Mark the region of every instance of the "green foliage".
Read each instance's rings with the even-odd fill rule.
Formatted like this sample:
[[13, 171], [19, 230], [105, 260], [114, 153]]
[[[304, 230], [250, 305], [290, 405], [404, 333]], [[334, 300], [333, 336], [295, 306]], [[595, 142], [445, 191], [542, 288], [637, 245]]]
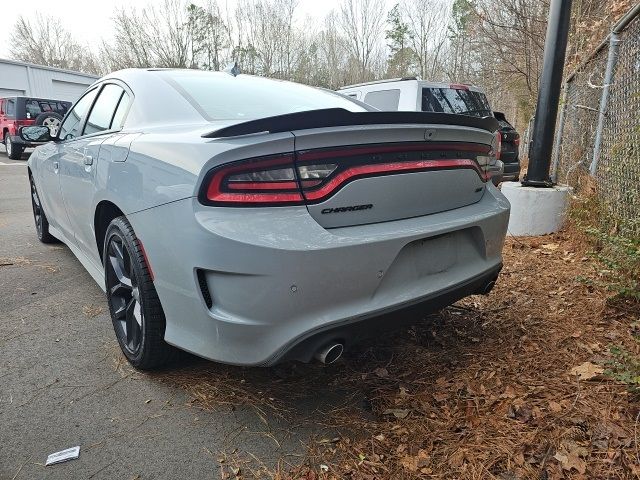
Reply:
[[407, 42], [411, 37], [411, 31], [409, 26], [403, 19], [400, 10], [400, 5], [396, 4], [391, 10], [388, 15], [387, 23], [389, 24], [390, 28], [386, 32], [386, 39], [390, 42], [388, 45], [392, 53], [393, 54], [405, 48]]
[[412, 48], [407, 46], [408, 41], [412, 38], [413, 35], [409, 26], [404, 20], [400, 10], [400, 5], [396, 4], [389, 13], [387, 21], [389, 28], [386, 32], [385, 38], [389, 41], [388, 45], [391, 52], [389, 56], [387, 68], [387, 75], [391, 77], [400, 77], [409, 75], [414, 72], [417, 61], [417, 54]]
[[[614, 359], [606, 363], [608, 367], [604, 373], [608, 376], [626, 384], [630, 390], [635, 393], [640, 393], [640, 357], [630, 352], [621, 346], [611, 346], [610, 351]], [[637, 337], [635, 342], [640, 342]]]
[[607, 288], [622, 296], [640, 300], [640, 238], [628, 230], [619, 228], [620, 220], [615, 218], [597, 196], [593, 195], [585, 201], [580, 202], [576, 201], [572, 206], [570, 213], [572, 219], [576, 226], [585, 232], [593, 248], [592, 254], [604, 268], [601, 272], [604, 284]]
[[191, 48], [191, 68], [201, 68], [207, 70], [219, 70], [221, 67], [221, 60], [222, 50], [227, 46], [225, 40], [226, 26], [220, 17], [218, 11], [209, 11], [202, 7], [192, 3], [187, 5], [187, 22], [186, 27], [189, 35]]
[[476, 10], [476, 3], [472, 0], [454, 0], [452, 7], [452, 12], [451, 16], [452, 22], [449, 28], [451, 37], [454, 37], [465, 34], [471, 20]]

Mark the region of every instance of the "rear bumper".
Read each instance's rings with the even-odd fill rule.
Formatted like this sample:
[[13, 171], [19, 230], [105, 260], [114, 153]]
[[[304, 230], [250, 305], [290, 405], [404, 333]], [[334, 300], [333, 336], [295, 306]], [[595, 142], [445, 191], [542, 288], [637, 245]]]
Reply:
[[520, 170], [521, 166], [519, 161], [511, 163], [505, 163], [504, 168], [503, 181], [511, 181], [519, 179]]
[[502, 266], [502, 264], [459, 284], [400, 305], [395, 305], [384, 310], [370, 313], [309, 332], [302, 337], [293, 341], [282, 349], [284, 353], [271, 359], [267, 365], [275, 364], [287, 360], [297, 360], [308, 362], [319, 349], [333, 342], [341, 343], [347, 346], [362, 338], [369, 338], [382, 332], [413, 324], [423, 319], [425, 314], [433, 313], [470, 295], [487, 293], [497, 279]]
[[[454, 210], [402, 220], [325, 230], [310, 215], [305, 207], [253, 208], [204, 207], [192, 197], [127, 216], [143, 244], [155, 276], [155, 285], [167, 318], [165, 339], [172, 344], [203, 357], [222, 362], [243, 365], [270, 365], [287, 358], [308, 359], [313, 353], [314, 342], [321, 341], [325, 332], [342, 332], [345, 326], [419, 304], [426, 309], [436, 309], [476, 291], [479, 286], [496, 276], [502, 262], [501, 254], [509, 216], [509, 203], [492, 184], [479, 202]], [[204, 299], [211, 296], [212, 306], [208, 308]], [[198, 284], [200, 274], [204, 290]]]

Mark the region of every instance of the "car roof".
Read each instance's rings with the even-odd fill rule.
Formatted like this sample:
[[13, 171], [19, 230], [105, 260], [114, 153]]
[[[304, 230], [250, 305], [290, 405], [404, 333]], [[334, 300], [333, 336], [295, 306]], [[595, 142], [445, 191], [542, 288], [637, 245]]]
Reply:
[[404, 77], [400, 78], [385, 79], [349, 85], [338, 88], [338, 91], [349, 90], [354, 90], [361, 88], [370, 90], [374, 87], [380, 85], [386, 85], [398, 83], [417, 83], [420, 87], [427, 88], [465, 88], [475, 92], [485, 93], [483, 89], [474, 85], [459, 83], [435, 82], [420, 79], [419, 77]]
[[33, 100], [49, 102], [71, 103], [73, 103], [72, 102], [65, 100], [51, 99], [38, 97], [26, 96], [9, 96], [5, 97], [0, 97], [0, 100], [7, 99], [18, 99]]

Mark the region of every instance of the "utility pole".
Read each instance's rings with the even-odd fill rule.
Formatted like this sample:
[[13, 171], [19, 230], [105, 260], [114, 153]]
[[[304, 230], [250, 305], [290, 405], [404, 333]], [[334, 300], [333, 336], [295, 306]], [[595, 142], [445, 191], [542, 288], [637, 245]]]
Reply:
[[549, 187], [553, 185], [549, 174], [561, 87], [569, 30], [571, 6], [572, 0], [551, 0], [545, 44], [543, 61], [543, 65], [531, 142], [529, 148], [529, 163], [528, 170], [522, 181], [522, 186], [541, 187]]

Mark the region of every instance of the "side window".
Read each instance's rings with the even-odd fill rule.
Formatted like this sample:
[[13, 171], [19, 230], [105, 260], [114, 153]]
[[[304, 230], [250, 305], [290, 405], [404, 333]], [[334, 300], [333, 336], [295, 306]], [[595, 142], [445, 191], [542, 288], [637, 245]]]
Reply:
[[124, 92], [122, 96], [118, 105], [111, 124], [111, 129], [119, 129], [123, 126], [125, 118], [126, 113], [130, 104], [130, 97], [127, 92]]
[[399, 103], [400, 91], [399, 89], [390, 89], [388, 90], [373, 91], [365, 94], [364, 102], [382, 111], [397, 111]]
[[95, 88], [83, 96], [76, 104], [70, 112], [60, 127], [59, 134], [59, 138], [62, 140], [67, 140], [72, 139], [80, 135], [81, 122], [86, 115], [99, 89]]
[[107, 84], [101, 91], [89, 115], [83, 134], [87, 135], [110, 129], [113, 118], [124, 91], [120, 86], [113, 84]]
[[14, 117], [15, 115], [15, 99], [6, 99], [5, 102], [6, 102], [5, 107], [6, 108], [5, 112], [6, 116], [10, 117]]
[[29, 119], [33, 119], [37, 117], [42, 111], [40, 104], [35, 100], [27, 100], [25, 104], [26, 114], [26, 118]]

